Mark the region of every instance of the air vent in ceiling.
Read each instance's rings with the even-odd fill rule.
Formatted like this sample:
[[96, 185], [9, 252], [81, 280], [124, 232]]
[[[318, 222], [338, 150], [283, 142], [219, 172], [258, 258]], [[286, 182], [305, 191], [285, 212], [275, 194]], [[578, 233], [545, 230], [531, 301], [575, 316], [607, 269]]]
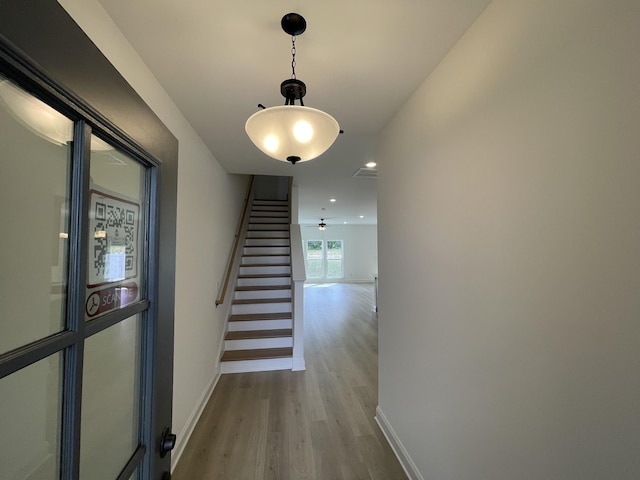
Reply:
[[353, 175], [353, 177], [360, 178], [377, 178], [377, 169], [373, 168], [359, 168]]

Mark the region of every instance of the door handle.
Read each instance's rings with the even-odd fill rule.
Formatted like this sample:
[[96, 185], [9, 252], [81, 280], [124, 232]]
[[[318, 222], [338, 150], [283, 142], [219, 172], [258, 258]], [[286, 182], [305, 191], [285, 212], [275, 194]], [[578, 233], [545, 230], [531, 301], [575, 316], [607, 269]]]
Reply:
[[163, 431], [162, 436], [160, 442], [160, 457], [162, 458], [175, 447], [176, 439], [176, 435], [172, 433], [169, 427], [166, 427]]

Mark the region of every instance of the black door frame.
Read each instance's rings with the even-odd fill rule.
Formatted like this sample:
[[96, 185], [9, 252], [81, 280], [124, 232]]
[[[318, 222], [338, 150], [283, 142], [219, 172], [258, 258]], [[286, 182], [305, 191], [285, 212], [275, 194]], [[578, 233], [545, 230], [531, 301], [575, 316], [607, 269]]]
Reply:
[[[154, 164], [153, 175], [157, 175], [157, 198], [152, 198], [152, 204], [158, 204], [157, 221], [148, 226], [156, 230], [159, 239], [158, 248], [149, 252], [150, 264], [156, 266], [148, 278], [158, 278], [157, 286], [150, 285], [148, 298], [153, 310], [150, 314], [157, 322], [156, 334], [145, 339], [148, 354], [153, 357], [152, 370], [143, 373], [144, 381], [152, 393], [142, 408], [151, 414], [143, 426], [144, 448], [151, 452], [143, 469], [145, 479], [161, 479], [170, 469], [170, 454], [161, 458], [159, 448], [163, 429], [170, 425], [172, 404], [173, 348], [173, 325], [175, 282], [175, 251], [178, 149], [177, 140], [55, 0], [23, 0], [19, 2], [0, 0], [0, 65], [7, 76], [18, 80], [22, 86], [84, 126], [76, 132], [74, 148], [89, 151], [88, 138], [91, 131], [107, 137], [128, 153]], [[0, 376], [23, 367], [77, 342], [79, 333], [72, 326], [70, 330], [46, 338], [17, 353], [0, 356]], [[64, 412], [69, 423], [65, 437], [80, 427], [70, 402], [71, 411]], [[73, 460], [70, 465], [63, 465], [62, 479], [75, 479]], [[69, 364], [77, 369], [79, 351], [75, 351]], [[88, 181], [88, 172], [77, 171], [73, 174], [84, 176]], [[141, 304], [136, 307], [143, 311], [145, 306]], [[100, 328], [97, 322], [93, 328]]]

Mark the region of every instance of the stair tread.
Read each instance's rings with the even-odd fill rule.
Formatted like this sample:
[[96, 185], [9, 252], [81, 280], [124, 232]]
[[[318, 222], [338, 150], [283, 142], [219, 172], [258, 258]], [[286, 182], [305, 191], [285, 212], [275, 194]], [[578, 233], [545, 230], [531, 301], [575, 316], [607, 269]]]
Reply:
[[291, 297], [287, 298], [266, 298], [244, 299], [237, 299], [232, 302], [235, 305], [242, 305], [259, 304], [282, 303], [291, 303]]
[[[266, 253], [246, 253], [242, 255], [245, 257], [261, 257], [259, 256], [272, 257], [281, 256], [286, 257], [290, 257], [290, 252], [280, 253]], [[243, 247], [246, 248], [257, 248], [261, 249], [270, 248], [276, 249], [285, 248], [289, 249], [289, 247], [276, 246], [272, 247], [263, 246], [253, 247]]]
[[291, 266], [291, 263], [262, 263], [258, 264], [241, 264], [240, 267], [274, 267]]
[[292, 329], [274, 329], [270, 330], [262, 330], [240, 331], [231, 331], [226, 334], [225, 340], [233, 340], [256, 339], [274, 338], [287, 337], [292, 337]]
[[239, 280], [240, 279], [257, 278], [278, 278], [291, 277], [291, 274], [287, 273], [274, 273], [272, 274], [250, 274], [238, 275]]
[[247, 237], [247, 240], [288, 240], [291, 238], [289, 237], [277, 237], [259, 236], [256, 236], [252, 237]]
[[231, 350], [225, 351], [221, 359], [222, 362], [229, 361], [254, 360], [276, 358], [281, 358], [292, 357], [293, 353], [292, 347], [286, 347], [282, 348], [259, 349], [245, 350]]
[[264, 313], [242, 314], [234, 314], [229, 317], [229, 321], [247, 321], [270, 320], [288, 320], [292, 319], [292, 312], [282, 312], [280, 313]]
[[243, 292], [254, 291], [277, 290], [289, 290], [292, 288], [290, 284], [284, 284], [282, 285], [276, 285], [254, 286], [239, 286], [234, 290]]

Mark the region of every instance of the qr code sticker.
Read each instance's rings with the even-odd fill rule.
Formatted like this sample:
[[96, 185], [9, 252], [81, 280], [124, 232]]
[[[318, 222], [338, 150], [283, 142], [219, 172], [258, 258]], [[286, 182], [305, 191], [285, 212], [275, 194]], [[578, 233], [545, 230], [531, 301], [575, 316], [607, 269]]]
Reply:
[[138, 257], [139, 249], [138, 240], [140, 204], [92, 189], [90, 199], [90, 220], [88, 278], [87, 283], [89, 287], [112, 283], [132, 278], [137, 276]]

